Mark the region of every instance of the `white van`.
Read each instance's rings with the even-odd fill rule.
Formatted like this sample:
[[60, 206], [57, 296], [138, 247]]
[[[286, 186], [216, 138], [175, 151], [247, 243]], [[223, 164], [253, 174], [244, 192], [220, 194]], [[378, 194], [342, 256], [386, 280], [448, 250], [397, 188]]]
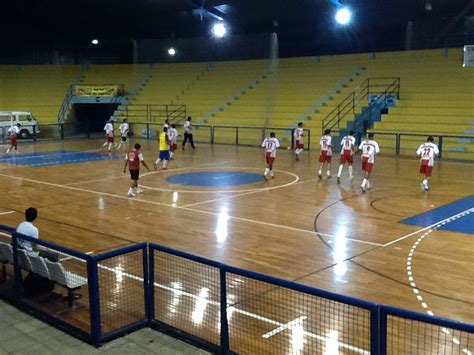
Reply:
[[32, 137], [34, 133], [39, 134], [40, 130], [38, 121], [34, 117], [30, 112], [10, 111], [0, 111], [0, 136], [6, 136], [7, 132], [10, 127], [19, 123], [21, 124], [19, 137], [24, 139]]

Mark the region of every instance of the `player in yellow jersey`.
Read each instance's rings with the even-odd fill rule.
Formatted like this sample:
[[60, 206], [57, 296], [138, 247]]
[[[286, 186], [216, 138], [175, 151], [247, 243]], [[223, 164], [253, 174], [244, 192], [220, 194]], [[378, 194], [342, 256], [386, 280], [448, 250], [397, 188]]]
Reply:
[[162, 167], [162, 169], [167, 169], [170, 156], [169, 152], [170, 150], [170, 145], [171, 143], [169, 139], [168, 132], [168, 128], [164, 126], [162, 133], [160, 134], [159, 141], [159, 147], [160, 151], [159, 156], [154, 165], [155, 170], [157, 170], [158, 165], [162, 162], [163, 162]]

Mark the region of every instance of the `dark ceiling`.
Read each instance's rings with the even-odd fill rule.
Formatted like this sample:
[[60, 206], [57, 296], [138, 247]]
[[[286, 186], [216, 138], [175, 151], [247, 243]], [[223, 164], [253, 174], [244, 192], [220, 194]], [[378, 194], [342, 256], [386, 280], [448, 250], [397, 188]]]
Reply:
[[[130, 43], [132, 39], [160, 39], [202, 37], [210, 36], [210, 26], [220, 18], [225, 21], [232, 34], [249, 35], [277, 32], [280, 39], [288, 44], [306, 44], [328, 46], [340, 41], [363, 43], [360, 49], [367, 50], [371, 46], [378, 50], [379, 43], [402, 43], [409, 35], [413, 40], [446, 43], [474, 41], [474, 0], [11, 0], [0, 5], [2, 16], [0, 29], [5, 47], [57, 44], [67, 42], [71, 44], [90, 43], [91, 38], [98, 38], [104, 43], [112, 43], [116, 46], [121, 42]], [[333, 19], [337, 1], [342, 2], [353, 10], [353, 23], [344, 28], [335, 24]]]

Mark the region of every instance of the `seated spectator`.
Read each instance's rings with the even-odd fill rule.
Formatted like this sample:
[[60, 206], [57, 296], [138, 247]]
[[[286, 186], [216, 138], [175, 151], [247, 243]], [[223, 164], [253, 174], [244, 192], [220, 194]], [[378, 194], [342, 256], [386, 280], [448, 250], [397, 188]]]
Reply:
[[[39, 232], [37, 227], [32, 224], [36, 220], [38, 213], [36, 208], [31, 207], [25, 210], [25, 221], [20, 223], [16, 231], [17, 233], [22, 234], [28, 236], [32, 238], [39, 239]], [[58, 261], [59, 255], [58, 253], [45, 249], [40, 248], [38, 245], [34, 245], [30, 242], [22, 239], [18, 239], [18, 247], [25, 250], [30, 254], [34, 255], [38, 255], [46, 258], [54, 262]]]

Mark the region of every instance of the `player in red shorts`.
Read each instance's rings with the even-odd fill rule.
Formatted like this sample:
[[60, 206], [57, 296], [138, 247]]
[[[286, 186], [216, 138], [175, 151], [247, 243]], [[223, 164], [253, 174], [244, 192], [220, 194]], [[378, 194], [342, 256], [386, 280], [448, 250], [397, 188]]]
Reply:
[[104, 144], [103, 143], [103, 147], [108, 147], [108, 151], [110, 152], [112, 147], [114, 143], [114, 128], [112, 122], [113, 121], [107, 121], [106, 125], [105, 125], [103, 130], [105, 131], [106, 135], [106, 140]]
[[170, 160], [173, 159], [174, 154], [177, 149], [177, 137], [179, 136], [179, 132], [177, 131], [176, 126], [175, 124], [172, 124], [170, 130], [169, 128], [168, 134], [170, 142]]
[[270, 138], [265, 138], [261, 146], [265, 149], [265, 155], [267, 166], [264, 172], [264, 179], [267, 180], [267, 175], [270, 174], [271, 178], [274, 178], [273, 168], [273, 164], [276, 157], [276, 151], [280, 146], [280, 144], [278, 140], [275, 136], [275, 132], [271, 132], [270, 134]]
[[21, 124], [19, 123], [16, 125], [12, 126], [8, 129], [8, 133], [10, 141], [11, 146], [7, 149], [6, 153], [8, 154], [14, 147], [16, 153], [18, 152], [17, 147], [17, 137], [20, 132], [20, 130]]
[[432, 174], [434, 163], [434, 158], [439, 155], [439, 150], [436, 144], [434, 144], [434, 140], [433, 136], [429, 136], [426, 143], [421, 144], [416, 153], [420, 158], [420, 172], [422, 179], [421, 186], [424, 191], [429, 191], [429, 187], [428, 182]]
[[375, 155], [379, 154], [380, 150], [378, 143], [373, 140], [374, 136], [373, 132], [368, 134], [368, 139], [364, 141], [360, 144], [359, 149], [362, 154], [362, 169], [365, 173], [363, 181], [361, 185], [361, 188], [363, 192], [371, 188], [371, 183], [370, 185], [369, 179], [373, 166], [375, 158]]
[[330, 178], [331, 176], [330, 167], [331, 169], [332, 147], [332, 138], [330, 135], [330, 129], [326, 129], [323, 135], [320, 140], [320, 144], [321, 150], [319, 159], [320, 165], [319, 169], [318, 174], [319, 179], [322, 179], [322, 170], [327, 162], [327, 177]]
[[127, 164], [128, 165], [131, 177], [131, 184], [128, 193], [128, 197], [135, 197], [139, 193], [144, 192], [138, 186], [139, 175], [140, 169], [140, 163], [144, 165], [149, 172], [150, 170], [146, 163], [140, 150], [141, 146], [138, 143], [134, 145], [134, 149], [127, 153], [125, 157], [125, 163], [123, 172], [126, 173]]
[[340, 178], [346, 161], [349, 165], [348, 169], [349, 173], [349, 180], [352, 181], [353, 177], [353, 154], [356, 147], [356, 140], [354, 136], [354, 130], [350, 130], [349, 135], [343, 137], [341, 141], [341, 146], [342, 146], [340, 158], [340, 164], [337, 177], [337, 183], [340, 184]]
[[304, 151], [304, 147], [303, 134], [304, 133], [303, 128], [303, 123], [299, 121], [297, 129], [296, 127], [293, 134], [295, 143], [295, 160], [299, 161], [299, 157], [300, 153]]

